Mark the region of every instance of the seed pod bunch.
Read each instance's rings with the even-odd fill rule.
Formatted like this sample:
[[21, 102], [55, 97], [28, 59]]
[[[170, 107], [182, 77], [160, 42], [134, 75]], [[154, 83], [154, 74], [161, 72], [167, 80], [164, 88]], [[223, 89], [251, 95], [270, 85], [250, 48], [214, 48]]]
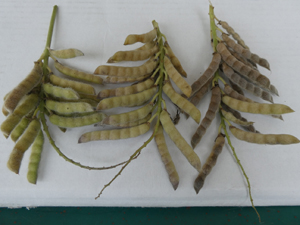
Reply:
[[[45, 133], [50, 142], [59, 155], [69, 162], [86, 169], [104, 169], [100, 168], [86, 166], [74, 161], [63, 154], [55, 144], [49, 132], [46, 117], [47, 115], [50, 121], [57, 125], [63, 132], [66, 128], [96, 124], [102, 121], [106, 115], [103, 113], [95, 111], [95, 99], [97, 105], [99, 101], [96, 97], [94, 87], [82, 81], [102, 84], [102, 78], [93, 74], [89, 74], [72, 69], [59, 63], [56, 58], [68, 59], [83, 55], [82, 52], [76, 49], [70, 49], [54, 50], [50, 49], [54, 23], [57, 10], [57, 6], [54, 6], [50, 24], [46, 46], [40, 58], [34, 62], [33, 68], [29, 74], [14, 88], [5, 96], [2, 111], [6, 118], [1, 125], [1, 130], [6, 138], [11, 137], [15, 144], [7, 163], [7, 167], [13, 172], [18, 173], [22, 162], [23, 156], [28, 149], [32, 146], [32, 151], [28, 168], [27, 180], [31, 183], [36, 184], [38, 177], [38, 168], [42, 153]], [[75, 81], [62, 78], [53, 74], [48, 64], [49, 57], [55, 60], [54, 65], [56, 69], [68, 76], [81, 80], [81, 81]]]
[[[99, 197], [103, 191], [122, 171], [132, 160], [138, 156], [143, 148], [154, 138], [156, 142], [161, 156], [167, 171], [171, 184], [175, 190], [179, 183], [179, 177], [164, 140], [163, 130], [167, 134], [186, 158], [189, 163], [199, 172], [201, 168], [200, 159], [176, 128], [167, 110], [163, 94], [167, 96], [174, 105], [193, 118], [197, 124], [200, 122], [201, 113], [194, 105], [180, 94], [190, 97], [192, 93], [192, 87], [185, 81], [186, 73], [181, 64], [168, 43], [165, 35], [161, 33], [157, 22], [153, 21], [153, 29], [147, 33], [141, 34], [129, 34], [124, 43], [126, 45], [142, 42], [143, 46], [131, 51], [119, 51], [109, 58], [108, 63], [117, 63], [123, 61], [138, 61], [147, 60], [139, 66], [130, 67], [114, 65], [100, 65], [95, 69], [94, 74], [102, 76], [107, 76], [103, 81], [104, 84], [109, 83], [135, 83], [128, 86], [117, 87], [112, 89], [104, 89], [99, 92], [97, 96], [100, 100], [96, 108], [97, 111], [105, 112], [108, 109], [123, 107], [139, 107], [126, 113], [115, 114], [109, 115], [99, 123], [97, 123], [97, 127], [103, 125], [111, 125], [112, 129], [102, 129], [85, 133], [79, 138], [78, 142], [82, 143], [99, 140], [116, 140], [128, 138], [133, 138], [144, 134], [150, 130], [150, 124], [154, 122], [154, 127], [151, 136], [130, 158], [120, 171], [101, 191], [98, 196]], [[181, 93], [177, 93], [174, 89], [172, 83], [180, 89]]]
[[[202, 76], [191, 85], [192, 89], [192, 96], [188, 99], [193, 103], [198, 104], [201, 99], [208, 90], [212, 89], [210, 104], [206, 114], [192, 138], [191, 143], [194, 148], [201, 140], [210, 124], [217, 114], [220, 116], [220, 120], [219, 133], [212, 151], [206, 162], [201, 169], [199, 174], [195, 181], [194, 186], [196, 192], [198, 193], [202, 187], [206, 177], [216, 163], [218, 157], [226, 140], [231, 148], [234, 156], [243, 173], [248, 184], [250, 201], [260, 220], [260, 217], [254, 206], [250, 188], [250, 182], [234, 149], [231, 142], [228, 130], [238, 139], [247, 142], [259, 144], [294, 144], [300, 142], [297, 138], [291, 135], [283, 134], [263, 134], [256, 131], [253, 126], [253, 122], [249, 122], [241, 116], [240, 112], [267, 115], [271, 115], [276, 118], [281, 118], [282, 114], [294, 112], [291, 108], [285, 105], [273, 103], [273, 94], [278, 95], [278, 91], [271, 83], [269, 78], [259, 72], [257, 64], [270, 70], [270, 66], [267, 60], [251, 52], [246, 44], [231, 26], [226, 22], [217, 19], [214, 13], [214, 7], [210, 5], [209, 11], [213, 53], [212, 61]], [[243, 94], [244, 90], [251, 94], [269, 102], [265, 103], [256, 102]], [[232, 125], [232, 122], [245, 129], [244, 130]], [[221, 25], [227, 32], [223, 31], [218, 25]], [[217, 30], [221, 32], [220, 36], [217, 35]]]

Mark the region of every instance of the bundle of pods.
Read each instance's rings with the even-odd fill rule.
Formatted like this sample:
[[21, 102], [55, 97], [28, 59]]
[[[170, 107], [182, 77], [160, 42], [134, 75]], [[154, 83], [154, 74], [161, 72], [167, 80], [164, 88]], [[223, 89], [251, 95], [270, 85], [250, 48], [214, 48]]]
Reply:
[[[262, 134], [255, 130], [252, 122], [247, 121], [240, 113], [241, 112], [270, 115], [276, 118], [282, 119], [282, 114], [294, 112], [290, 107], [282, 104], [274, 104], [272, 94], [278, 95], [277, 89], [270, 82], [269, 78], [259, 72], [257, 65], [258, 65], [270, 70], [270, 66], [267, 60], [251, 52], [249, 48], [241, 38], [227, 22], [218, 20], [215, 15], [213, 6], [210, 5], [209, 15], [210, 15], [211, 38], [212, 46], [214, 51], [212, 60], [208, 68], [199, 79], [192, 84], [192, 92], [190, 100], [194, 105], [198, 104], [206, 93], [211, 90], [211, 98], [209, 106], [205, 116], [191, 139], [191, 144], [193, 148], [199, 143], [218, 112], [221, 118], [218, 134], [211, 152], [194, 183], [195, 191], [198, 193], [203, 186], [206, 177], [211, 171], [217, 160], [218, 156], [221, 152], [226, 139], [248, 183], [250, 200], [254, 208], [253, 201], [251, 194], [249, 180], [239, 160], [231, 143], [226, 124], [229, 126], [229, 130], [237, 139], [251, 143], [264, 144], [290, 144], [299, 143], [299, 141], [295, 136], [284, 134]], [[245, 96], [243, 92], [244, 90], [272, 104], [260, 103], [256, 102]], [[226, 33], [216, 25], [215, 21], [227, 31]], [[235, 127], [231, 123], [239, 124], [243, 129]], [[217, 35], [217, 31], [221, 33], [221, 38]], [[219, 80], [221, 82], [219, 87]]]

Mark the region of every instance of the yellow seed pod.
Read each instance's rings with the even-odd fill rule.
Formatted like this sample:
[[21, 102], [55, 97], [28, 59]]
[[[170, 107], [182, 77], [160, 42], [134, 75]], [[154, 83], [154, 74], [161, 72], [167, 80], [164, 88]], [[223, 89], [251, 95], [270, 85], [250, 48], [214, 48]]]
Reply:
[[142, 81], [147, 78], [152, 74], [150, 73], [151, 74], [147, 74], [143, 76], [135, 77], [122, 77], [112, 76], [108, 76], [104, 79], [103, 83], [106, 84], [116, 84], [129, 83], [138, 82]]
[[146, 80], [130, 86], [116, 88], [114, 89], [107, 89], [103, 90], [98, 93], [98, 98], [101, 99], [109, 97], [119, 96], [133, 94], [146, 90], [153, 86], [154, 82], [155, 81], [151, 78], [150, 78]]
[[142, 50], [151, 49], [153, 47], [155, 47], [153, 46], [157, 43], [155, 41], [151, 41], [144, 44], [144, 45], [134, 50]]
[[34, 141], [40, 130], [40, 123], [37, 119], [33, 119], [35, 120], [32, 120], [27, 128], [24, 133], [17, 142], [15, 146], [10, 155], [9, 159], [7, 163], [7, 167], [12, 171], [18, 174], [22, 159], [25, 152], [30, 146]]
[[119, 127], [121, 128], [132, 127], [137, 126], [141, 124], [145, 123], [151, 118], [152, 114], [150, 112], [147, 116], [141, 119], [131, 122], [116, 124], [112, 125], [115, 127]]
[[4, 105], [3, 104], [2, 111], [2, 112], [4, 116], [8, 116], [9, 115], [9, 111], [6, 109]]
[[218, 157], [222, 151], [222, 149], [225, 143], [225, 139], [224, 135], [220, 133], [217, 138], [216, 137], [215, 143], [208, 158], [207, 159], [194, 183], [194, 188], [196, 192], [197, 194], [203, 186], [204, 184], [205, 179], [215, 165]]
[[61, 102], [50, 100], [46, 100], [46, 104], [45, 104], [47, 109], [54, 111], [60, 114], [68, 114], [77, 113], [92, 112], [94, 111], [93, 107], [89, 104], [85, 102]]
[[94, 74], [107, 75], [111, 76], [126, 77], [135, 77], [144, 76], [151, 73], [156, 67], [158, 63], [159, 62], [153, 58], [155, 57], [151, 57], [149, 60], [140, 66], [134, 67], [126, 67], [114, 66], [110, 66], [104, 65], [98, 66], [94, 72]]
[[160, 50], [156, 44], [153, 48], [149, 49], [141, 50], [123, 51], [119, 51], [115, 53], [112, 57], [111, 56], [107, 62], [108, 63], [114, 63], [122, 61], [140, 61], [145, 60], [152, 56]]
[[287, 144], [295, 144], [300, 142], [297, 138], [291, 135], [285, 134], [263, 134], [250, 132], [244, 131], [233, 126], [230, 126], [230, 130], [233, 135], [238, 139], [244, 141], [252, 143], [261, 144], [271, 144], [269, 145], [280, 144], [284, 145]]
[[22, 98], [24, 96], [36, 86], [40, 81], [42, 77], [42, 68], [40, 64], [41, 63], [35, 62], [34, 67], [28, 76], [11, 91], [4, 102], [4, 106], [7, 111], [11, 112], [15, 109], [19, 102]]
[[33, 183], [31, 184], [36, 184], [37, 179], [38, 175], [38, 170], [41, 157], [42, 149], [43, 151], [44, 137], [43, 132], [40, 130], [37, 136], [32, 145], [31, 149], [31, 153], [28, 166], [27, 178], [28, 182]]
[[165, 131], [171, 139], [183, 154], [187, 159], [191, 165], [199, 171], [200, 171], [201, 167], [201, 163], [199, 158], [192, 148], [181, 135], [173, 123], [167, 111], [163, 110], [160, 115], [160, 121]]
[[137, 42], [140, 42], [145, 43], [150, 42], [155, 38], [157, 34], [157, 31], [154, 27], [154, 29], [146, 33], [142, 34], [131, 34], [127, 36], [125, 41], [124, 44], [124, 45], [128, 45], [133, 44]]
[[201, 114], [198, 108], [197, 108], [190, 102], [177, 93], [173, 88], [169, 80], [164, 84], [163, 89], [164, 93], [169, 97], [171, 101], [175, 104], [186, 113], [189, 115], [198, 123], [200, 122]]
[[189, 98], [192, 92], [192, 88], [191, 87], [178, 72], [173, 65], [170, 60], [166, 55], [164, 58], [164, 65], [167, 73], [169, 77], [173, 80], [176, 85], [183, 93], [184, 94]]
[[147, 90], [143, 91], [139, 93], [122, 96], [115, 97], [109, 98], [104, 99], [100, 101], [96, 109], [99, 110], [103, 110], [118, 107], [129, 107], [138, 106], [143, 104], [149, 100], [157, 91], [157, 87], [155, 86]]
[[77, 49], [71, 48], [68, 49], [56, 50], [49, 49], [49, 51], [50, 55], [55, 57], [56, 58], [67, 59], [76, 57], [81, 56], [85, 55], [84, 54], [84, 53]]
[[247, 102], [235, 99], [228, 96], [223, 96], [222, 98], [222, 102], [231, 108], [242, 112], [252, 113], [259, 114], [282, 114], [294, 112], [291, 108], [285, 105], [281, 104], [269, 104], [252, 102]]
[[150, 128], [150, 123], [145, 123], [134, 127], [126, 128], [111, 130], [105, 130], [89, 132], [84, 134], [79, 138], [78, 143], [84, 143], [92, 141], [103, 140], [115, 140], [131, 138], [139, 136], [146, 133]]
[[101, 84], [103, 83], [103, 79], [100, 77], [93, 74], [86, 73], [69, 67], [63, 65], [56, 60], [54, 63], [55, 68], [60, 72], [64, 74], [73, 78], [79, 79], [85, 81], [97, 84]]
[[176, 190], [179, 184], [179, 176], [176, 169], [175, 165], [172, 159], [167, 146], [165, 140], [163, 132], [163, 128], [162, 128], [161, 124], [160, 124], [154, 138], [159, 152], [162, 160], [164, 164], [166, 170], [169, 176], [169, 179], [174, 189], [175, 190]]
[[151, 112], [153, 108], [153, 104], [150, 103], [136, 110], [131, 111], [126, 113], [117, 114], [106, 117], [102, 122], [102, 124], [112, 125], [115, 126], [115, 125], [127, 123], [136, 121], [144, 118]]
[[43, 88], [45, 92], [46, 93], [51, 95], [57, 98], [60, 98], [68, 100], [76, 100], [80, 98], [79, 94], [74, 90], [70, 88], [64, 88], [57, 86], [55, 86], [49, 83], [45, 83], [44, 85], [43, 83]]
[[167, 41], [165, 41], [164, 45], [167, 50], [167, 54], [169, 57], [172, 63], [176, 69], [182, 76], [187, 77], [187, 75], [182, 66], [178, 58], [176, 57]]
[[98, 113], [96, 113], [89, 115], [80, 116], [72, 117], [59, 116], [54, 114], [50, 115], [49, 118], [50, 122], [53, 124], [63, 128], [71, 128], [85, 126], [95, 124], [101, 122], [106, 116], [105, 114], [97, 112]]
[[71, 88], [76, 91], [82, 93], [91, 95], [95, 95], [95, 91], [93, 87], [91, 85], [75, 81], [62, 78], [57, 76], [53, 74], [51, 75], [50, 76], [50, 80], [52, 84], [65, 88]]

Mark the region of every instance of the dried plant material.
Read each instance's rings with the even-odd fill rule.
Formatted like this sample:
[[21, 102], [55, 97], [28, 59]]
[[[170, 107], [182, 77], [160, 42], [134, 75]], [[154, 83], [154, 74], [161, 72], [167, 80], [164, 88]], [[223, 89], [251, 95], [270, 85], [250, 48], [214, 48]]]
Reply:
[[57, 50], [49, 49], [49, 51], [50, 55], [56, 58], [67, 59], [76, 57], [81, 56], [85, 55], [84, 54], [84, 53], [77, 49], [71, 48], [67, 49], [65, 49]]
[[154, 29], [150, 31], [147, 33], [138, 35], [136, 34], [132, 34], [128, 35], [124, 43], [124, 45], [128, 45], [133, 44], [137, 42], [140, 42], [145, 43], [150, 42], [155, 38], [157, 34], [157, 31], [154, 27]]
[[166, 41], [165, 40], [164, 46], [165, 46], [167, 51], [167, 55], [170, 59], [173, 65], [176, 69], [183, 77], [187, 77], [187, 74], [183, 68], [179, 60], [175, 55], [168, 42]]

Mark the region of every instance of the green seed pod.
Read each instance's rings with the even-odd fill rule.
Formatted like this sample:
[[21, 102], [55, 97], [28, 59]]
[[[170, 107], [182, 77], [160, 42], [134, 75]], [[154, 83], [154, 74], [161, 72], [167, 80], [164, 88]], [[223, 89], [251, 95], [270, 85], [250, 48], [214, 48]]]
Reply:
[[230, 126], [230, 130], [233, 135], [238, 139], [244, 141], [252, 143], [261, 144], [271, 144], [269, 145], [278, 144], [284, 144], [282, 145], [289, 144], [295, 144], [300, 142], [297, 138], [291, 135], [283, 134], [264, 134], [248, 132], [239, 129], [233, 126]]
[[19, 102], [22, 98], [24, 96], [34, 88], [40, 81], [42, 77], [42, 68], [40, 64], [41, 63], [35, 62], [34, 67], [28, 76], [16, 87], [9, 94], [4, 102], [4, 106], [6, 110], [10, 112], [14, 111]]
[[104, 99], [100, 101], [97, 107], [97, 110], [103, 110], [118, 107], [129, 107], [138, 106], [143, 104], [149, 100], [157, 91], [157, 87], [155, 85], [154, 87], [139, 93], [128, 95], [115, 97], [109, 98]]
[[78, 93], [72, 89], [70, 88], [64, 88], [57, 86], [55, 86], [49, 83], [45, 83], [44, 85], [43, 83], [43, 88], [45, 92], [46, 93], [52, 95], [53, 97], [60, 98], [68, 100], [76, 100], [80, 98]]
[[281, 104], [269, 104], [259, 103], [253, 102], [255, 103], [241, 101], [230, 97], [228, 96], [223, 96], [222, 98], [222, 102], [227, 105], [231, 108], [242, 112], [252, 113], [259, 114], [281, 114], [295, 112], [291, 108], [285, 105]]
[[22, 136], [21, 137], [17, 142], [15, 146], [10, 155], [7, 165], [9, 169], [17, 174], [19, 173], [19, 170], [23, 156], [25, 152], [30, 146], [33, 143], [41, 128], [40, 123], [37, 119], [33, 119], [35, 120], [32, 120]]
[[94, 111], [93, 107], [89, 104], [84, 102], [59, 102], [51, 100], [46, 100], [46, 104], [45, 104], [48, 109], [56, 112], [59, 114], [68, 114], [77, 113], [92, 112]]
[[27, 177], [28, 182], [33, 183], [31, 184], [36, 184], [37, 179], [38, 175], [38, 170], [41, 157], [42, 149], [43, 151], [44, 137], [43, 132], [40, 130], [32, 145], [28, 168]]
[[25, 117], [23, 117], [21, 121], [19, 123], [13, 130], [14, 131], [12, 131], [10, 136], [13, 141], [16, 142], [18, 139], [23, 133], [28, 126], [31, 120], [29, 118]]
[[134, 127], [118, 129], [114, 130], [105, 130], [89, 132], [84, 134], [79, 138], [78, 143], [84, 143], [92, 141], [103, 140], [115, 140], [131, 138], [139, 136], [146, 133], [150, 128], [150, 123], [145, 123]]
[[103, 83], [103, 79], [100, 77], [93, 74], [86, 73], [63, 65], [56, 60], [54, 64], [55, 68], [60, 72], [64, 74], [73, 78], [78, 79], [89, 82], [97, 84], [101, 84]]
[[93, 87], [91, 85], [75, 81], [62, 78], [57, 76], [53, 74], [51, 75], [50, 76], [50, 80], [52, 84], [65, 88], [70, 88], [78, 92], [91, 95], [95, 95], [95, 91]]
[[84, 54], [84, 53], [77, 49], [71, 48], [69, 49], [55, 50], [49, 49], [49, 51], [50, 55], [55, 57], [56, 58], [67, 59], [76, 57], [81, 56], [85, 55]]
[[13, 129], [17, 126], [21, 119], [21, 117], [17, 115], [11, 114], [10, 114], [1, 125], [1, 130], [5, 137], [8, 138]]
[[97, 112], [98, 113], [96, 113], [89, 115], [82, 116], [72, 117], [59, 116], [54, 114], [50, 115], [49, 118], [50, 122], [53, 123], [53, 124], [63, 128], [71, 128], [85, 126], [95, 124], [101, 122], [106, 116], [105, 114]]
[[166, 170], [169, 176], [169, 179], [174, 189], [175, 190], [176, 190], [179, 184], [179, 176], [176, 170], [176, 168], [170, 154], [167, 146], [165, 140], [163, 132], [163, 127], [162, 129], [161, 123], [158, 128], [157, 132], [154, 138], [159, 152], [162, 160], [164, 164]]
[[200, 171], [201, 167], [201, 163], [199, 158], [198, 156], [191, 147], [181, 135], [173, 123], [167, 111], [163, 110], [160, 115], [160, 121], [165, 131], [171, 139], [183, 154], [187, 159], [191, 165], [199, 171]]

